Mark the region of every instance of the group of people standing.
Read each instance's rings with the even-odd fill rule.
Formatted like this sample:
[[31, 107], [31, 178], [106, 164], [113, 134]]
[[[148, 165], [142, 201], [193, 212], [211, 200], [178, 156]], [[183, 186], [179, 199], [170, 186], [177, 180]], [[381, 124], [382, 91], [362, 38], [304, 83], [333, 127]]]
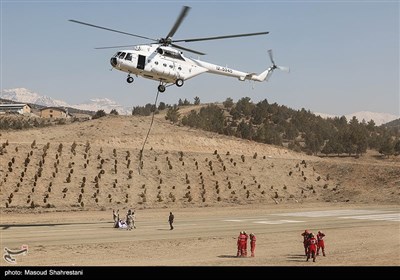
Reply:
[[136, 228], [135, 223], [136, 218], [135, 216], [135, 212], [130, 209], [127, 212], [125, 221], [119, 218], [119, 208], [117, 211], [113, 210], [113, 214], [114, 228], [120, 228], [124, 229], [131, 230], [134, 228]]
[[313, 233], [308, 231], [309, 230], [305, 230], [301, 235], [303, 236], [303, 243], [305, 251], [305, 255], [307, 256], [306, 262], [307, 261], [312, 257], [314, 263], [316, 260], [316, 256], [320, 255], [319, 254], [320, 249], [322, 249], [322, 252], [323, 256], [326, 256], [325, 251], [325, 247], [324, 240], [325, 234], [320, 231], [318, 231], [318, 233], [316, 237], [315, 237]]
[[[247, 243], [249, 235], [247, 235], [246, 231], [241, 231], [238, 237], [237, 242], [237, 257], [247, 257]], [[251, 253], [251, 257], [255, 257], [256, 237], [254, 234], [255, 233], [250, 233], [250, 241]]]
[[[136, 229], [135, 223], [136, 219], [135, 212], [130, 209], [127, 212], [125, 221], [119, 218], [119, 209], [117, 210], [113, 210], [113, 214], [114, 228], [120, 228], [124, 229], [131, 230], [134, 228]], [[170, 212], [168, 219], [169, 224], [170, 226], [170, 230], [173, 230], [174, 228], [173, 224], [174, 220], [174, 216], [172, 212]]]

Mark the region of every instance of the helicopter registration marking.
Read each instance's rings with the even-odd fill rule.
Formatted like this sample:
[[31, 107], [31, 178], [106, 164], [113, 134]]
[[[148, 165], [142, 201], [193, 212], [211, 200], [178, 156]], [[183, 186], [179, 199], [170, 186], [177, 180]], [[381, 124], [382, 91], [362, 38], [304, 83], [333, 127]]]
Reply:
[[229, 73], [233, 73], [232, 69], [227, 68], [218, 66], [216, 66], [216, 70]]

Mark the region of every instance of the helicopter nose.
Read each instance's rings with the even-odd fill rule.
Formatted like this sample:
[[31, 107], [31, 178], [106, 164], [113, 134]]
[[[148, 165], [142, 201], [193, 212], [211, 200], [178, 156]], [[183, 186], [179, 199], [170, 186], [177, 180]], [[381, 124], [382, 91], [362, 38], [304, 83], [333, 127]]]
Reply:
[[110, 60], [110, 64], [114, 67], [118, 66], [117, 65], [117, 58], [116, 57], [112, 57]]

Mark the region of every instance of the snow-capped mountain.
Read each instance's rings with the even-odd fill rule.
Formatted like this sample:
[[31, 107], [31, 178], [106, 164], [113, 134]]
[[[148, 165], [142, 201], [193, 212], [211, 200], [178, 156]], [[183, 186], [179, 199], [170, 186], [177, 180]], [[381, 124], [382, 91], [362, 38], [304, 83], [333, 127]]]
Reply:
[[114, 101], [107, 98], [99, 99], [92, 99], [86, 102], [81, 104], [71, 105], [61, 100], [57, 100], [50, 97], [38, 94], [25, 88], [16, 88], [14, 89], [6, 89], [0, 92], [0, 98], [10, 100], [17, 102], [26, 103], [30, 103], [44, 106], [49, 107], [69, 107], [84, 110], [94, 111], [103, 110], [108, 113], [113, 109], [117, 110], [120, 115], [124, 115], [131, 114], [132, 111], [131, 108], [123, 106]]
[[375, 112], [361, 111], [362, 112], [358, 112], [346, 115], [346, 120], [351, 120], [354, 116], [360, 121], [364, 120], [363, 119], [367, 122], [371, 120], [372, 119], [375, 123], [378, 126], [400, 118], [400, 116], [398, 116], [386, 113], [379, 113]]
[[[367, 122], [368, 122], [372, 119], [375, 123], [375, 125], [379, 126], [381, 125], [400, 118], [400, 116], [392, 115], [394, 114], [385, 113], [381, 113], [365, 111], [362, 111], [358, 112], [345, 115], [344, 116], [346, 117], [347, 121], [349, 121], [355, 116], [360, 123], [363, 119]], [[329, 118], [340, 117], [342, 116], [320, 113], [315, 113], [313, 114], [318, 115], [324, 118]]]
[[50, 107], [66, 107], [70, 106], [65, 102], [60, 100], [53, 99], [50, 97], [38, 94], [25, 88], [16, 88], [14, 89], [7, 89], [3, 90], [0, 94], [0, 98], [11, 100], [16, 102], [29, 103]]
[[107, 113], [114, 109], [121, 115], [127, 115], [132, 113], [132, 111], [130, 108], [124, 107], [116, 102], [107, 98], [101, 98], [103, 99], [97, 98], [99, 99], [91, 99], [88, 101], [84, 103], [70, 106], [71, 107], [82, 110], [87, 110], [94, 111], [103, 110]]

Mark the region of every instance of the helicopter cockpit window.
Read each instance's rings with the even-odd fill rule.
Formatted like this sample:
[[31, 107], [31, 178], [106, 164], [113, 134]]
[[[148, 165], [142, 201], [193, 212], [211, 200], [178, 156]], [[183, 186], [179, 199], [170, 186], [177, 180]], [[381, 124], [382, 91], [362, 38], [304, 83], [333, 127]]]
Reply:
[[132, 60], [132, 54], [131, 53], [127, 53], [126, 58], [125, 56], [125, 60], [133, 61]]
[[112, 57], [120, 57], [118, 56], [122, 53], [120, 52], [118, 52]]
[[122, 52], [119, 56], [120, 59], [123, 59], [125, 57], [126, 53], [124, 52]]

